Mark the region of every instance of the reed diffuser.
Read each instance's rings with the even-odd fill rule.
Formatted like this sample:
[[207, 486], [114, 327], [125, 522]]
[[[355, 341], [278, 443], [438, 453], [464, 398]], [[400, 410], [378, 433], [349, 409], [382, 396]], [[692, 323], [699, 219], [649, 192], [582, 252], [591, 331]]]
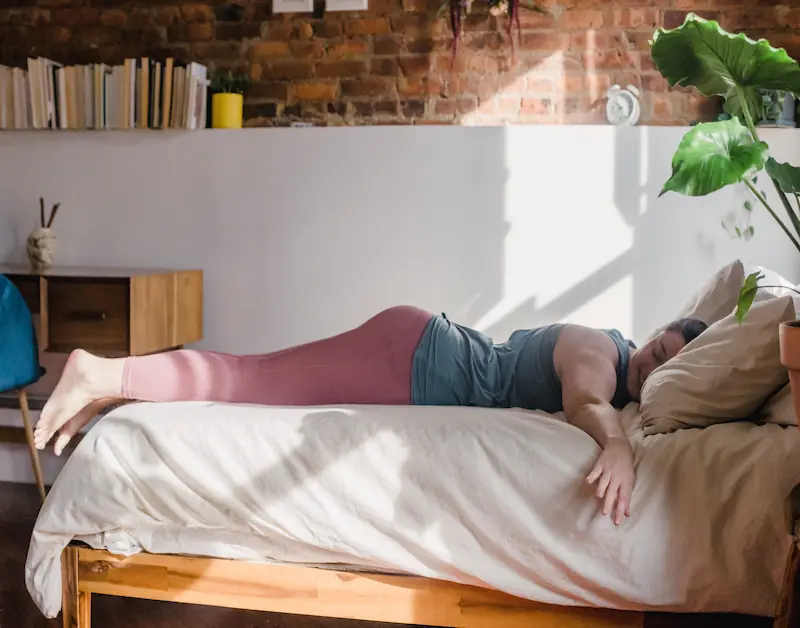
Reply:
[[27, 253], [32, 267], [35, 272], [41, 272], [52, 267], [56, 245], [56, 237], [52, 228], [53, 222], [61, 203], [54, 204], [46, 221], [45, 218], [45, 200], [40, 196], [39, 203], [39, 224], [29, 235], [27, 241]]

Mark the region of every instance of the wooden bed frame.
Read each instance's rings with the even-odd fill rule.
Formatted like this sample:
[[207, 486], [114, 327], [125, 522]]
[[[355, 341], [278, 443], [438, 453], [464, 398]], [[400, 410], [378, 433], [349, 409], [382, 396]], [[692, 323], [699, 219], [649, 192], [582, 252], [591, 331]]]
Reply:
[[[129, 557], [116, 556], [106, 551], [71, 545], [63, 553], [63, 628], [91, 628], [91, 598], [97, 594], [324, 617], [461, 628], [644, 628], [654, 613], [548, 605], [534, 602], [493, 590], [421, 577], [340, 571], [309, 567], [250, 563], [233, 560], [143, 553]], [[774, 619], [773, 628], [791, 628], [800, 617], [794, 592], [800, 554], [796, 535], [786, 567], [783, 591]], [[674, 621], [659, 621], [659, 626], [685, 626], [686, 615], [674, 614]]]

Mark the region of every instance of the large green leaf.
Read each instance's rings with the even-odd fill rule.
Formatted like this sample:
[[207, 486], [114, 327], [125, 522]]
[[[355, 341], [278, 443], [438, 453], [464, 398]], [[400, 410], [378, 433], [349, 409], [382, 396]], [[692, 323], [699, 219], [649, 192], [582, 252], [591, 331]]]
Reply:
[[651, 44], [651, 54], [656, 67], [670, 85], [692, 86], [705, 96], [721, 96], [732, 101], [725, 110], [736, 116], [745, 102], [755, 118], [757, 112], [752, 108], [760, 104], [760, 96], [757, 90], [784, 90], [800, 97], [800, 65], [781, 48], [774, 48], [765, 39], [754, 40], [742, 34], [731, 34], [722, 29], [716, 21], [704, 19], [690, 12], [682, 25], [674, 29], [657, 29]]
[[766, 164], [766, 173], [775, 180], [785, 194], [800, 194], [800, 168], [791, 165], [791, 164], [778, 162], [770, 157]]
[[672, 176], [664, 185], [659, 196], [671, 191], [690, 196], [702, 196], [716, 191], [727, 185], [748, 180], [765, 166], [768, 147], [765, 142], [755, 142], [745, 126], [736, 117], [728, 120], [697, 124], [684, 136], [672, 160]]

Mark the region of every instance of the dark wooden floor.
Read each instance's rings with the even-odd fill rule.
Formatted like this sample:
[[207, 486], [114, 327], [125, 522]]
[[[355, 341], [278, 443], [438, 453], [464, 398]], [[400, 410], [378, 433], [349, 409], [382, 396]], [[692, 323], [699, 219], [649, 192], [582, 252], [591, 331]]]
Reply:
[[[209, 607], [99, 596], [94, 596], [92, 603], [93, 628], [404, 628], [400, 625], [229, 610]], [[32, 602], [23, 582], [23, 571], [30, 535], [38, 508], [38, 499], [34, 486], [0, 483], [0, 628], [61, 628], [60, 620], [45, 620]], [[768, 619], [730, 616], [698, 616], [655, 614], [648, 617], [647, 628], [722, 628], [766, 628], [772, 625]]]

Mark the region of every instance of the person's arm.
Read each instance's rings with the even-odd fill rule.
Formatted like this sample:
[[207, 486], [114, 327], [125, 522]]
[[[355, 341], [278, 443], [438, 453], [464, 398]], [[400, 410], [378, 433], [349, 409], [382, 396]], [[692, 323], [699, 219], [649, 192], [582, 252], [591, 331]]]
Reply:
[[597, 483], [597, 497], [604, 500], [603, 515], [613, 513], [614, 523], [619, 524], [624, 516], [630, 516], [630, 501], [635, 477], [632, 448], [622, 426], [619, 413], [610, 403], [616, 389], [616, 370], [613, 354], [604, 343], [605, 338], [581, 338], [586, 332], [579, 332], [576, 338], [565, 337], [566, 342], [558, 349], [557, 369], [561, 381], [563, 408], [568, 421], [591, 436], [603, 450], [587, 478], [589, 484]]

